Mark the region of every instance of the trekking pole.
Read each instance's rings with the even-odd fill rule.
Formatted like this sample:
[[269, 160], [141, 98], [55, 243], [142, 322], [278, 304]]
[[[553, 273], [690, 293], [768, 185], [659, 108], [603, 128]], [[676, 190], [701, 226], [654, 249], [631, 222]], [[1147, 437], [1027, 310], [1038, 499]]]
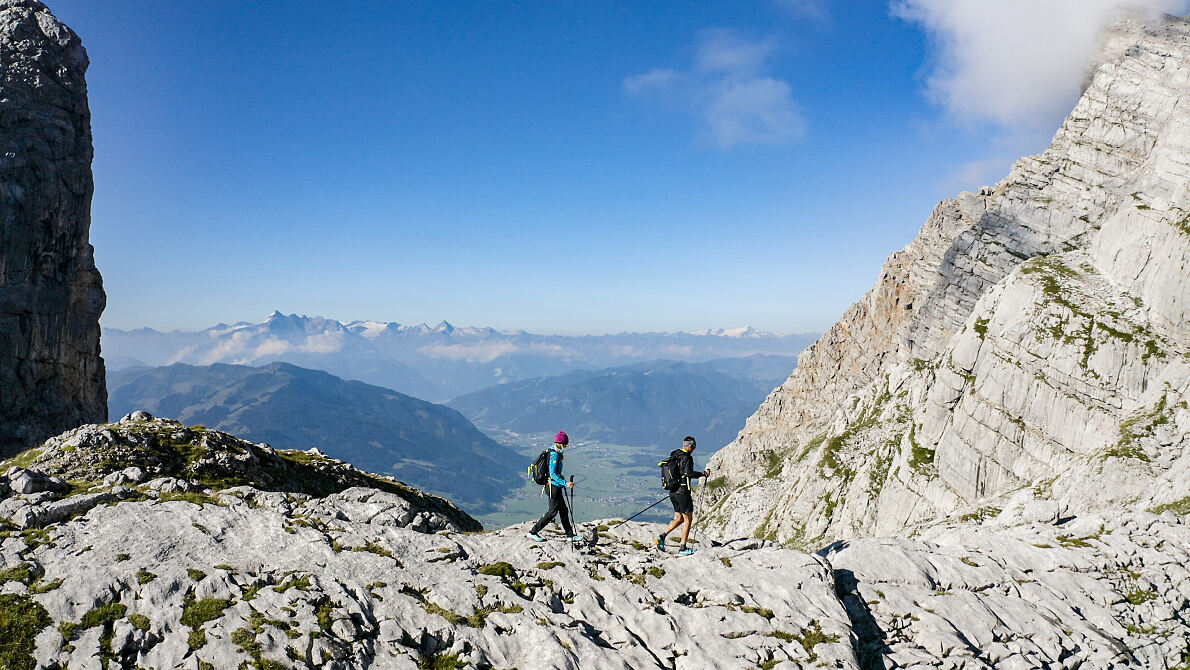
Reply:
[[625, 523], [629, 521], [666, 500], [669, 499], [668, 494], [662, 498], [658, 500], [650, 505], [642, 509], [631, 516], [624, 520]]
[[570, 506], [570, 515], [577, 531], [578, 524], [574, 504], [574, 493], [573, 489], [574, 475], [571, 475], [569, 481], [571, 485], [569, 488]]

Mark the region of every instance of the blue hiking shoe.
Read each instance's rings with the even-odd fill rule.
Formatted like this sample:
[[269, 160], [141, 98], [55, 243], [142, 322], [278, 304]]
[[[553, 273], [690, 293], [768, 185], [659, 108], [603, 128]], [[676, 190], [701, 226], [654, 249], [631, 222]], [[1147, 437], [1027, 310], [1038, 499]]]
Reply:
[[568, 538], [571, 542], [575, 542], [576, 543], [584, 541], [583, 537], [579, 535], [573, 535]]
[[537, 542], [544, 542], [545, 538], [535, 533], [531, 532], [527, 534], [528, 538]]
[[654, 543], [657, 549], [661, 551], [665, 551], [665, 537], [662, 535], [654, 538]]
[[680, 556], [688, 556], [694, 554], [697, 548], [689, 547], [688, 548], [682, 549], [679, 553]]

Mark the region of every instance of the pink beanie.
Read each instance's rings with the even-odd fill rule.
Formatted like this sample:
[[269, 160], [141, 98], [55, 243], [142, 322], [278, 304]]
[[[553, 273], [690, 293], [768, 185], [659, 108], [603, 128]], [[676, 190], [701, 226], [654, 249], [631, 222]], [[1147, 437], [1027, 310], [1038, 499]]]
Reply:
[[556, 434], [554, 442], [560, 444], [564, 445], [568, 445], [568, 436], [564, 431], [560, 431]]

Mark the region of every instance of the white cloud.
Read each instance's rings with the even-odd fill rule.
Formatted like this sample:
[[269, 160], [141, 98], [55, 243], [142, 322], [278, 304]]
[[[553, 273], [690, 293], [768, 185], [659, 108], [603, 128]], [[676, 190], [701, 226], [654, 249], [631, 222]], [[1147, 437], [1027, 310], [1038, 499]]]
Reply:
[[1130, 11], [1150, 16], [1163, 12], [1184, 12], [1190, 5], [1188, 0], [970, 0], [892, 0], [892, 14], [923, 26], [935, 41], [934, 68], [927, 82], [928, 93], [959, 122], [992, 122], [1006, 127], [1053, 126], [1067, 114], [1077, 99], [1101, 30]]
[[805, 124], [795, 105], [789, 84], [766, 74], [766, 64], [775, 47], [772, 41], [749, 42], [730, 30], [713, 30], [703, 34], [698, 43], [693, 63], [687, 71], [659, 68], [625, 78], [623, 85], [625, 91], [632, 96], [653, 98], [696, 117], [700, 126], [699, 134], [708, 142], [724, 150], [742, 144], [770, 144], [797, 138], [804, 134]]

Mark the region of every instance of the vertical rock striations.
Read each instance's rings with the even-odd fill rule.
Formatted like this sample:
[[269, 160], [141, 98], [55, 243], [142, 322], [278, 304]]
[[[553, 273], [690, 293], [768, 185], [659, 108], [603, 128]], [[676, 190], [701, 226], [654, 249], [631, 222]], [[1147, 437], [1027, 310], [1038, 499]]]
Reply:
[[984, 516], [1008, 507], [1027, 507], [1034, 497], [1072, 506], [1118, 505], [1141, 509], [1170, 502], [1190, 464], [1184, 452], [1190, 441], [1190, 162], [1190, 23], [1169, 16], [1156, 24], [1123, 23], [1105, 35], [1102, 56], [1083, 96], [1044, 153], [1020, 159], [999, 185], [939, 203], [915, 240], [887, 260], [877, 284], [801, 357], [794, 375], [771, 394], [732, 444], [715, 457], [726, 476], [700, 495], [712, 528], [731, 537], [753, 533], [809, 547], [840, 537], [898, 532], [908, 526], [963, 513]]
[[37, 0], [0, 0], [0, 337], [0, 454], [10, 454], [69, 428], [107, 419], [103, 361], [99, 354], [99, 318], [106, 300], [88, 239], [93, 185], [91, 166], [93, 152], [85, 79], [89, 59], [78, 37]]

